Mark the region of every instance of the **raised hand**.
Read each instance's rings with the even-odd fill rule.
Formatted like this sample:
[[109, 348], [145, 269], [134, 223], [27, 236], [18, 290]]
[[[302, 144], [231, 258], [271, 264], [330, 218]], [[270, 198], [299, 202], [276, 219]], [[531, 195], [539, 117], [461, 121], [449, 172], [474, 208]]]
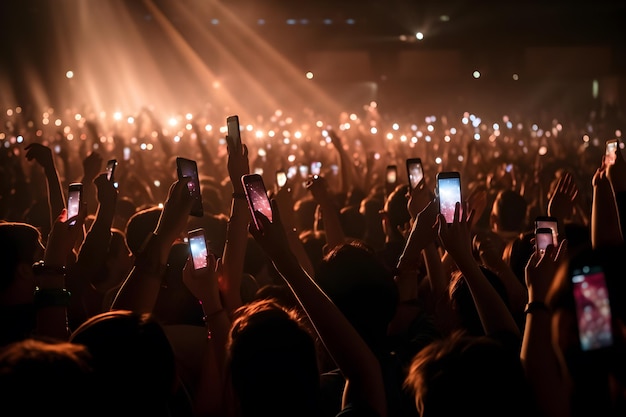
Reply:
[[115, 187], [113, 182], [108, 180], [105, 172], [95, 178], [94, 183], [97, 189], [97, 198], [100, 205], [109, 207], [115, 205], [119, 192], [117, 188]]
[[567, 240], [562, 240], [558, 247], [550, 244], [542, 255], [537, 251], [533, 252], [525, 268], [525, 280], [528, 290], [529, 302], [545, 302], [548, 293], [556, 275], [558, 269], [567, 257]]
[[31, 143], [25, 147], [26, 153], [26, 157], [28, 161], [32, 161], [34, 159], [39, 165], [45, 169], [55, 169], [52, 151], [49, 147], [39, 143]]
[[85, 158], [84, 158], [82, 162], [83, 170], [83, 179], [82, 181], [84, 185], [88, 182], [92, 182], [101, 171], [103, 164], [103, 159], [102, 155], [96, 152], [93, 152]]
[[474, 215], [474, 211], [469, 209], [467, 202], [463, 202], [463, 209], [461, 214], [461, 203], [457, 202], [455, 205], [455, 210], [453, 223], [448, 224], [443, 214], [438, 214], [437, 219], [437, 223], [438, 233], [444, 247], [449, 254], [457, 263], [462, 260], [473, 259], [471, 239], [471, 226]]
[[571, 217], [573, 213], [575, 205], [574, 202], [578, 194], [578, 188], [571, 173], [565, 171], [559, 178], [555, 189], [548, 203], [548, 215], [555, 217], [561, 222]]
[[434, 198], [434, 194], [431, 190], [426, 187], [425, 181], [421, 181], [418, 185], [409, 192], [409, 197], [407, 207], [412, 219], [415, 219], [421, 211], [422, 211], [431, 203]]

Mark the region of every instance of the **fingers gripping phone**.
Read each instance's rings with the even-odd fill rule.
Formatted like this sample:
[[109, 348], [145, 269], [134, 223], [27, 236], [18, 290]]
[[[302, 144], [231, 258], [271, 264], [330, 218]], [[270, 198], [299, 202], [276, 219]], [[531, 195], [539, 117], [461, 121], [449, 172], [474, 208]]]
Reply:
[[611, 165], [615, 164], [616, 156], [616, 154], [619, 148], [619, 143], [618, 139], [612, 139], [606, 141], [606, 154], [605, 161], [607, 165]]
[[265, 186], [262, 177], [257, 174], [247, 174], [242, 176], [242, 182], [248, 203], [249, 209], [257, 230], [261, 230], [262, 226], [256, 214], [257, 210], [267, 217], [270, 222], [272, 221], [272, 214], [271, 203]]
[[613, 345], [612, 318], [608, 290], [604, 272], [601, 266], [591, 265], [572, 269], [571, 278], [572, 287], [575, 304], [580, 346], [583, 351], [589, 351], [608, 347]]
[[410, 158], [406, 160], [406, 166], [410, 188], [411, 191], [416, 188], [422, 181], [424, 176], [422, 163], [420, 158]]
[[83, 183], [73, 183], [69, 185], [68, 191], [67, 212], [67, 219], [71, 221], [68, 223], [72, 226], [76, 224], [76, 219], [70, 220], [71, 219], [77, 216], [80, 210], [80, 206], [82, 201], [83, 187]]
[[228, 129], [227, 140], [228, 146], [232, 149], [238, 149], [241, 145], [241, 140], [240, 127], [238, 115], [227, 116], [227, 131]]
[[205, 233], [203, 228], [198, 228], [188, 232], [188, 242], [193, 263], [195, 271], [196, 270], [208, 267], [208, 259], [207, 261], [208, 251]]
[[197, 217], [203, 217], [203, 209], [202, 198], [197, 167], [196, 161], [180, 157], [177, 157], [176, 160], [178, 180], [183, 180], [185, 177], [188, 181], [187, 185], [189, 192], [193, 199], [192, 207], [190, 213], [190, 215]]
[[461, 203], [461, 189], [460, 172], [450, 171], [448, 172], [441, 172], [437, 174], [436, 182], [437, 184], [437, 192], [439, 199], [439, 212], [444, 215], [447, 223], [453, 223], [454, 219], [455, 206], [457, 202]]

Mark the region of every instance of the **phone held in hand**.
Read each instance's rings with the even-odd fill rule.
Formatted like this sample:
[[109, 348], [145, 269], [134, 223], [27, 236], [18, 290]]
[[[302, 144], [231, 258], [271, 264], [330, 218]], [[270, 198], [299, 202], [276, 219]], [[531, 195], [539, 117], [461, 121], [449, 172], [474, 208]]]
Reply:
[[558, 221], [556, 217], [548, 216], [537, 216], [534, 223], [535, 225], [535, 234], [539, 228], [550, 228], [552, 232], [552, 242], [554, 246], [558, 246]]
[[406, 161], [406, 167], [410, 189], [411, 190], [415, 189], [422, 181], [424, 176], [422, 163], [420, 158], [407, 158]]
[[271, 223], [272, 221], [272, 214], [271, 203], [265, 186], [262, 177], [257, 174], [246, 174], [241, 178], [248, 203], [249, 209], [257, 230], [261, 230], [262, 226], [260, 221], [257, 217], [257, 211], [266, 216]]
[[449, 171], [445, 172], [438, 172], [436, 179], [437, 193], [439, 200], [439, 212], [444, 215], [447, 223], [453, 223], [454, 220], [455, 206], [457, 202], [462, 202], [461, 195], [461, 186], [460, 173], [455, 171]]
[[197, 165], [196, 161], [180, 157], [176, 157], [177, 175], [179, 180], [187, 179], [187, 187], [189, 192], [193, 199], [192, 207], [190, 213], [191, 216], [199, 217], [203, 217], [203, 209], [202, 198], [199, 179]]
[[76, 219], [71, 220], [78, 215], [83, 196], [83, 183], [71, 183], [68, 188], [67, 213], [67, 219], [71, 221], [68, 223], [72, 226], [76, 224]]
[[208, 250], [206, 240], [205, 232], [203, 228], [199, 228], [188, 231], [188, 242], [193, 263], [195, 271], [196, 270], [208, 267], [208, 262], [207, 258], [208, 254]]
[[237, 149], [241, 146], [241, 139], [239, 119], [238, 115], [232, 115], [227, 117], [227, 141], [228, 145], [232, 150]]
[[107, 180], [111, 182], [115, 182], [114, 175], [117, 164], [118, 163], [116, 159], [111, 159], [107, 161], [106, 168]]
[[616, 137], [615, 139], [611, 139], [606, 141], [606, 149], [605, 154], [606, 152], [605, 161], [606, 165], [613, 165], [615, 162], [616, 158], [616, 154], [619, 148], [619, 141]]
[[546, 248], [551, 244], [553, 244], [553, 232], [551, 228], [545, 227], [541, 227], [535, 230], [535, 243], [537, 252], [541, 254], [545, 253]]
[[604, 270], [600, 265], [583, 265], [579, 268], [573, 268], [570, 276], [576, 311], [577, 324], [580, 347], [582, 351], [590, 351], [609, 347], [613, 345], [612, 316], [608, 290]]

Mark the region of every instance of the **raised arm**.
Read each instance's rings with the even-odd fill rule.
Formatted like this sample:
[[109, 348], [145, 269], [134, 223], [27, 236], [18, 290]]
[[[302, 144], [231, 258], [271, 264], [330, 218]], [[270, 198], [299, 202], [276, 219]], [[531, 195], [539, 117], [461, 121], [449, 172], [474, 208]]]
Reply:
[[593, 196], [591, 218], [591, 238], [593, 247], [597, 248], [605, 246], [618, 246], [623, 243], [623, 239], [617, 205], [610, 182], [606, 175], [606, 168], [603, 162], [603, 166], [597, 170], [592, 180], [593, 188]]
[[344, 407], [349, 401], [364, 404], [381, 416], [387, 416], [385, 391], [383, 385], [382, 374], [379, 362], [365, 342], [338, 308], [306, 273], [301, 267], [292, 253], [280, 219], [279, 209], [274, 200], [272, 206], [273, 223], [261, 214], [257, 214], [262, 224], [262, 232], [251, 226], [250, 232], [266, 252], [301, 304], [331, 356], [345, 377], [350, 387], [350, 393], [344, 396]]
[[250, 215], [241, 178], [244, 175], [249, 173], [248, 149], [244, 143], [236, 149], [228, 149], [228, 170], [233, 190], [227, 234], [223, 254], [223, 276], [221, 288], [223, 298], [226, 309], [231, 315], [242, 303], [240, 292], [243, 271], [243, 267], [247, 244], [248, 233], [247, 228], [250, 221]]
[[445, 218], [442, 214], [438, 214], [437, 225], [440, 238], [446, 250], [450, 255], [463, 275], [468, 285], [484, 330], [487, 335], [504, 332], [520, 336], [520, 331], [510, 311], [495, 289], [489, 282], [475, 260], [472, 252], [470, 227], [474, 211], [468, 212], [468, 206], [466, 202], [461, 214], [461, 204], [457, 202], [453, 223], [447, 224]]
[[50, 209], [50, 223], [52, 224], [65, 207], [65, 200], [60, 179], [54, 161], [51, 149], [48, 147], [39, 143], [31, 143], [25, 147], [27, 160], [30, 161], [34, 160], [43, 168], [47, 183], [48, 193], [48, 198]]
[[143, 313], [149, 313], [153, 310], [161, 285], [162, 278], [167, 266], [167, 261], [172, 244], [180, 236], [186, 227], [192, 202], [192, 198], [188, 191], [188, 183], [184, 180], [177, 180], [171, 186], [156, 229], [149, 237], [135, 259], [134, 267], [118, 291], [112, 304], [111, 310], [125, 309]]
[[88, 214], [92, 214], [96, 212], [98, 205], [96, 186], [93, 182], [102, 171], [103, 163], [103, 157], [98, 152], [92, 152], [82, 161], [83, 171], [83, 175], [81, 181], [83, 185], [83, 198], [87, 203]]
[[562, 372], [562, 368], [553, 344], [552, 323], [552, 314], [546, 304], [547, 296], [558, 269], [567, 255], [566, 250], [567, 240], [562, 240], [558, 249], [550, 244], [543, 255], [534, 252], [526, 265], [525, 278], [529, 296], [526, 311], [526, 318], [520, 355], [521, 360], [535, 398], [543, 416], [548, 417], [570, 417], [570, 412], [569, 400], [571, 387], [567, 378]]
[[50, 233], [48, 237], [43, 260], [33, 265], [33, 271], [36, 276], [37, 286], [34, 297], [36, 311], [36, 325], [35, 332], [37, 336], [55, 338], [61, 340], [67, 340], [70, 330], [68, 324], [68, 308], [73, 301], [71, 292], [67, 290], [65, 276], [68, 266], [68, 259], [72, 254], [77, 240], [82, 238], [83, 223], [86, 216], [86, 205], [82, 204], [78, 214], [75, 218], [76, 223], [72, 225], [67, 217], [67, 210], [63, 209], [54, 222]]
[[339, 216], [339, 209], [332, 198], [327, 182], [323, 176], [313, 176], [307, 181], [306, 186], [311, 193], [318, 204], [321, 211], [326, 239], [329, 250], [337, 246], [345, 243], [346, 236], [343, 231]]
[[207, 257], [207, 267], [195, 269], [190, 256], [183, 270], [183, 282], [190, 291], [198, 300], [202, 306], [205, 324], [207, 328], [207, 341], [202, 347], [202, 357], [200, 377], [194, 391], [190, 392], [195, 415], [204, 416], [221, 415], [225, 409], [224, 399], [225, 381], [225, 372], [227, 344], [231, 323], [229, 315], [222, 303], [218, 281], [221, 270], [220, 263], [216, 260], [214, 255], [209, 253]]

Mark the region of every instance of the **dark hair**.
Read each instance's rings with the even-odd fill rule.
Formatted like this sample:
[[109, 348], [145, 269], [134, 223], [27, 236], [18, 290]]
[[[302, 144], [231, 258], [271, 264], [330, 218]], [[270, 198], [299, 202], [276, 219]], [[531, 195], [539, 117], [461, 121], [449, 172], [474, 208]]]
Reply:
[[288, 416], [297, 410], [311, 416], [319, 414], [320, 385], [316, 346], [313, 338], [296, 310], [284, 308], [271, 299], [265, 299], [252, 302], [239, 308], [235, 313], [228, 344], [230, 377], [233, 389], [243, 416], [258, 415]]
[[514, 231], [521, 232], [527, 224], [526, 218], [527, 214], [527, 202], [522, 195], [515, 191], [507, 189], [499, 191], [493, 203], [492, 212], [493, 214], [497, 215], [500, 229], [504, 231]]
[[141, 209], [131, 216], [126, 225], [125, 235], [127, 244], [133, 255], [137, 255], [147, 237], [156, 229], [162, 210], [161, 208], [157, 206]]
[[37, 228], [27, 223], [13, 222], [0, 222], [0, 242], [2, 242], [2, 250], [0, 250], [0, 267], [2, 271], [0, 282], [0, 291], [7, 289], [11, 284], [18, 265], [22, 263], [32, 264], [37, 250], [41, 247], [41, 235]]
[[360, 241], [355, 241], [335, 247], [325, 256], [316, 274], [315, 279], [318, 284], [337, 306], [369, 345], [375, 350], [379, 347], [386, 334], [386, 330], [395, 313], [399, 297], [398, 290], [390, 270], [382, 263], [373, 250]]

